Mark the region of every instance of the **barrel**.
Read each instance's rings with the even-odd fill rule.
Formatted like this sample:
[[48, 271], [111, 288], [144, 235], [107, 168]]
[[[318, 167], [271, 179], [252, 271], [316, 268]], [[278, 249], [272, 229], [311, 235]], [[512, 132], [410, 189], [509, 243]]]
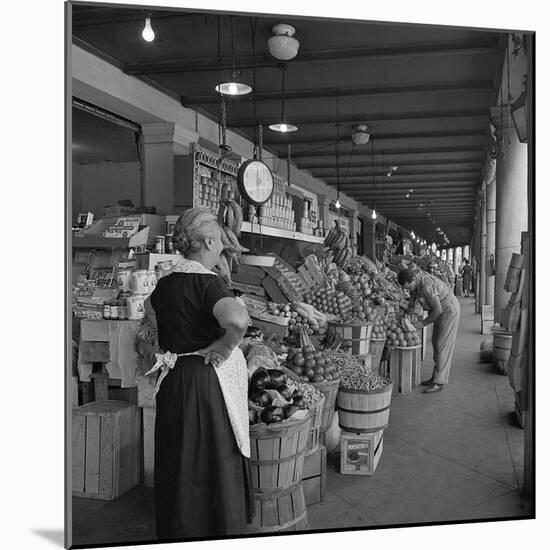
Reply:
[[340, 379], [336, 380], [312, 383], [311, 384], [324, 395], [325, 400], [323, 406], [322, 417], [321, 421], [320, 432], [323, 433], [330, 427], [335, 410], [336, 399], [340, 383]]
[[375, 390], [368, 391], [352, 389], [341, 387], [338, 392], [337, 403], [339, 421], [339, 426], [345, 431], [359, 433], [366, 433], [375, 432], [384, 429], [388, 426], [390, 406], [393, 385], [391, 382], [386, 385]]
[[304, 419], [277, 424], [250, 426], [251, 455], [250, 460], [251, 476], [256, 512], [253, 522], [247, 528], [248, 532], [261, 533], [302, 530], [308, 528], [307, 513], [302, 482], [304, 461], [311, 423], [310, 414]]
[[380, 364], [386, 342], [386, 338], [380, 338], [382, 339], [374, 338], [370, 338], [371, 369], [375, 372], [379, 372]]
[[311, 420], [309, 415], [304, 419], [295, 421], [291, 420], [280, 424], [276, 423], [267, 425], [262, 424], [250, 427], [250, 439], [251, 451], [250, 464], [253, 489], [262, 490], [285, 489], [301, 481], [302, 475], [304, 456], [308, 439]]
[[353, 355], [364, 355], [369, 353], [370, 341], [373, 323], [367, 322], [339, 323], [335, 322], [329, 322], [329, 326], [333, 328], [343, 341], [343, 348], [350, 346], [349, 352]]
[[489, 340], [481, 342], [480, 349], [480, 361], [483, 363], [493, 363], [493, 342]]
[[255, 515], [252, 523], [247, 526], [247, 532], [252, 533], [270, 533], [299, 531], [308, 529], [308, 522], [307, 511], [304, 492], [302, 483], [301, 482], [286, 489], [275, 492], [255, 492]]
[[503, 375], [507, 375], [507, 366], [511, 348], [512, 340], [512, 334], [505, 332], [495, 332], [493, 335], [493, 362], [496, 367], [499, 374]]

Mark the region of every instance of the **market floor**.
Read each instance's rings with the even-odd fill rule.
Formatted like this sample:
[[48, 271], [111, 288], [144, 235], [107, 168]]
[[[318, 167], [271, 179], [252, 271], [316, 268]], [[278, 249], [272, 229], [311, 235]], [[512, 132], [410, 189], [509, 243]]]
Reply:
[[[523, 469], [523, 431], [517, 425], [514, 414], [514, 394], [507, 377], [496, 374], [491, 364], [479, 363], [479, 344], [490, 337], [479, 335], [480, 317], [474, 313], [474, 300], [461, 298], [462, 314], [449, 385], [441, 392], [425, 396], [419, 386], [409, 395], [393, 395], [389, 425], [384, 434], [384, 449], [374, 476], [342, 475], [338, 473], [340, 454], [335, 451], [328, 454], [326, 493], [324, 502], [308, 507], [309, 529], [324, 529], [434, 522], [495, 518], [519, 518], [528, 516], [533, 512], [521, 496]], [[73, 545], [81, 545], [147, 541], [154, 541], [153, 490], [140, 486], [110, 502], [73, 498]], [[429, 377], [433, 364], [430, 350], [423, 363], [423, 378]]]

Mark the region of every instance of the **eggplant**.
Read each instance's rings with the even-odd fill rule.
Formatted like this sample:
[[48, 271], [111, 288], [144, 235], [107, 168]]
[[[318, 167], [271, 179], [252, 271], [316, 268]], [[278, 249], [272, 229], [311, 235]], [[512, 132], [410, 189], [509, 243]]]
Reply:
[[262, 368], [257, 368], [254, 372], [251, 377], [250, 384], [252, 391], [258, 391], [263, 390], [267, 388], [270, 381], [270, 376], [267, 370]]
[[281, 386], [277, 390], [281, 396], [287, 401], [292, 401], [292, 393], [289, 387], [285, 384]]
[[260, 418], [264, 423], [269, 424], [279, 422], [283, 420], [284, 418], [283, 408], [273, 406], [269, 406], [260, 412]]
[[301, 408], [297, 405], [293, 403], [291, 403], [283, 408], [283, 410], [284, 418], [287, 419], [300, 409]]
[[293, 404], [297, 405], [300, 409], [306, 409], [307, 407], [306, 403], [304, 399], [301, 395], [299, 395], [293, 397]]
[[272, 399], [268, 392], [261, 390], [257, 390], [259, 391], [254, 392], [250, 398], [253, 403], [261, 407], [265, 407], [270, 406], [272, 402]]
[[248, 411], [249, 419], [249, 424], [252, 425], [256, 424], [257, 422], [257, 417], [258, 413], [257, 411], [253, 409], [249, 409]]
[[267, 371], [269, 377], [269, 381], [267, 387], [269, 389], [273, 389], [277, 390], [286, 383], [287, 378], [284, 372], [280, 370], [276, 369], [271, 369]]

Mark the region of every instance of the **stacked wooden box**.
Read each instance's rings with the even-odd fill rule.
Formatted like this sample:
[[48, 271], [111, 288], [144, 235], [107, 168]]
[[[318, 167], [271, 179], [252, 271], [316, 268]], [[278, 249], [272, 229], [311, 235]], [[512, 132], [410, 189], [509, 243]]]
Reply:
[[482, 305], [481, 308], [481, 334], [491, 334], [491, 330], [494, 324], [494, 305]]
[[141, 418], [137, 406], [126, 402], [107, 400], [105, 401], [95, 401], [74, 409], [72, 416], [72, 494], [76, 496], [106, 500], [112, 500], [138, 484], [141, 476]]

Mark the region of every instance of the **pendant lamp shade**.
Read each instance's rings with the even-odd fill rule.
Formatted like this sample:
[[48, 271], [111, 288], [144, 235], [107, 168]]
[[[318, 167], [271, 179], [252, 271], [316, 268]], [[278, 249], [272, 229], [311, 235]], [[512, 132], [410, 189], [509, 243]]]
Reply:
[[239, 81], [238, 72], [234, 70], [230, 73], [230, 78], [225, 82], [219, 84], [214, 88], [218, 93], [231, 96], [246, 95], [252, 91], [252, 87], [243, 82]]
[[286, 65], [284, 63], [280, 65], [282, 77], [282, 112], [280, 120], [276, 123], [270, 125], [269, 128], [271, 130], [283, 133], [293, 132], [298, 130], [297, 126], [291, 123], [286, 119], [285, 106], [285, 79]]
[[240, 72], [235, 67], [235, 19], [233, 15], [231, 19], [231, 26], [232, 68], [228, 80], [218, 83], [215, 88], [216, 91], [221, 94], [231, 96], [237, 96], [249, 94], [252, 90], [252, 87], [247, 84], [240, 79]]

